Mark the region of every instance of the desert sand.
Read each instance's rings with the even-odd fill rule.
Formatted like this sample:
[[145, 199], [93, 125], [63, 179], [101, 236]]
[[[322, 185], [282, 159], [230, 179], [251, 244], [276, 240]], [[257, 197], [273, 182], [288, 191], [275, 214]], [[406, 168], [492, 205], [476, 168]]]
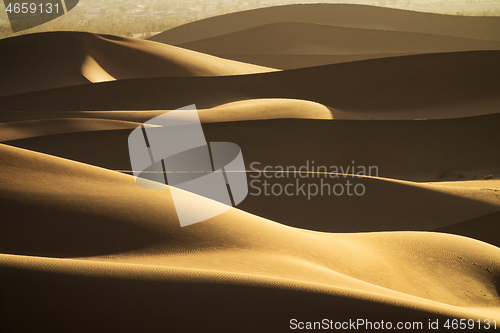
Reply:
[[[278, 68], [289, 69], [305, 67], [310, 67], [311, 63], [302, 63], [297, 60], [311, 61], [314, 66], [347, 61], [378, 58], [399, 55], [480, 50], [500, 50], [500, 41], [489, 41], [455, 37], [399, 31], [391, 31], [332, 26], [307, 23], [274, 23], [188, 43], [179, 44], [181, 47], [230, 59], [244, 59], [249, 62], [268, 65], [266, 59], [272, 60]], [[293, 60], [298, 61], [292, 66], [288, 63]], [[331, 59], [338, 60], [331, 63]]]
[[[500, 214], [500, 160], [498, 153], [500, 114], [499, 18], [458, 17], [354, 5], [285, 5], [214, 17], [169, 30], [147, 41], [86, 33], [42, 33], [0, 40], [0, 58], [4, 75], [0, 84], [0, 331], [107, 332], [289, 332], [291, 319], [319, 322], [325, 318], [340, 322], [359, 319], [388, 322], [422, 322], [425, 333], [430, 319], [444, 324], [447, 318], [500, 321]], [[175, 202], [193, 212], [216, 209], [223, 204], [171, 186], [151, 191], [135, 185], [127, 144], [130, 131], [152, 118], [188, 104], [196, 104], [206, 140], [236, 143], [242, 150], [247, 178], [284, 186], [297, 180], [307, 184], [354, 182], [367, 188], [362, 196], [249, 195], [240, 205], [208, 220], [181, 229], [171, 193], [182, 199]], [[259, 66], [243, 48], [239, 54], [251, 64], [227, 59], [238, 48], [250, 46], [230, 41], [243, 36], [257, 46], [251, 48], [256, 59], [268, 59], [274, 66]], [[358, 176], [350, 168], [334, 174], [318, 171], [317, 166], [355, 166], [377, 166], [376, 174]], [[306, 166], [307, 171], [276, 177], [280, 166]], [[339, 35], [344, 34], [345, 51], [339, 52]], [[317, 39], [309, 45], [312, 28]]]
[[449, 15], [441, 15], [361, 5], [329, 4], [304, 4], [302, 5], [263, 8], [208, 18], [180, 26], [151, 37], [150, 40], [183, 47], [231, 59], [284, 69], [290, 69], [308, 67], [366, 59], [383, 58], [390, 56], [481, 49], [498, 49], [500, 21], [497, 17], [468, 17]]
[[301, 99], [318, 103], [341, 112], [343, 118], [363, 117], [367, 119], [413, 119], [448, 118], [497, 113], [500, 102], [497, 86], [500, 81], [500, 65], [497, 61], [500, 51], [468, 51], [407, 56], [359, 61], [277, 72], [248, 75], [197, 77], [168, 77], [131, 79], [66, 87], [0, 97], [0, 109], [8, 111], [63, 111], [170, 110], [185, 106], [187, 99], [202, 109], [242, 100], [269, 98]]
[[[243, 331], [260, 329], [263, 319], [270, 317], [267, 329], [282, 330], [272, 314], [265, 314], [273, 308], [277, 318], [285, 318], [299, 311], [313, 317], [334, 310], [336, 318], [348, 318], [361, 309], [369, 319], [384, 313], [384, 318], [399, 320], [421, 318], [423, 312], [430, 318], [449, 316], [480, 318], [498, 318], [498, 291], [495, 284], [499, 269], [500, 250], [494, 246], [468, 238], [444, 234], [411, 232], [340, 234], [319, 233], [290, 227], [235, 209], [192, 227], [181, 229], [177, 223], [169, 191], [137, 189], [133, 177], [107, 170], [42, 154], [2, 145], [2, 213], [5, 219], [17, 222], [2, 225], [1, 241], [2, 253], [1, 257], [2, 283], [10, 286], [3, 292], [9, 303], [4, 309], [9, 315], [8, 325], [13, 325], [27, 312], [33, 315], [31, 323], [48, 316], [40, 309], [48, 297], [54, 302], [50, 309], [68, 322], [84, 315], [87, 319], [75, 330], [82, 331], [96, 324], [129, 330], [147, 318], [155, 320], [144, 325], [157, 329], [160, 318], [169, 318], [163, 323], [172, 329], [218, 329], [247, 322]], [[185, 204], [204, 209], [219, 203], [185, 192]], [[220, 325], [220, 311], [232, 319]], [[123, 318], [123, 312], [133, 309], [137, 311]], [[175, 313], [180, 320], [170, 318], [168, 313]], [[15, 327], [30, 327], [28, 321]], [[22, 295], [29, 298], [29, 304], [24, 304]], [[196, 316], [196, 322], [189, 321], [190, 315]], [[58, 322], [47, 326], [59, 327]]]
[[123, 37], [83, 33], [54, 32], [50, 33], [34, 34], [2, 40], [2, 52], [0, 56], [0, 69], [3, 73], [0, 89], [0, 96], [92, 83], [135, 78], [174, 76], [209, 76], [247, 74], [273, 71], [274, 69], [222, 59], [169, 45]]

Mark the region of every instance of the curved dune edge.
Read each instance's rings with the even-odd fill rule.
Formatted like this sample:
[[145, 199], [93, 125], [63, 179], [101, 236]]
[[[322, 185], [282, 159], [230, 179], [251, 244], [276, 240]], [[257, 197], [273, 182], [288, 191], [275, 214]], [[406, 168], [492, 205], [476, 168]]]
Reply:
[[[260, 277], [269, 281], [277, 278], [284, 285], [321, 285], [323, 293], [342, 292], [358, 298], [373, 298], [382, 303], [421, 308], [427, 311], [477, 318], [490, 316], [499, 317], [498, 308], [500, 304], [496, 284], [500, 271], [500, 249], [481, 242], [458, 236], [430, 233], [404, 232], [360, 234], [326, 234], [292, 228], [234, 209], [204, 222], [185, 228], [179, 227], [169, 190], [145, 190], [136, 186], [133, 177], [70, 161], [6, 146], [0, 146], [2, 171], [0, 201], [4, 218], [0, 223], [3, 231], [0, 235], [1, 266], [12, 273], [0, 275], [4, 279], [12, 274], [29, 278], [28, 271], [49, 272], [55, 270], [72, 276], [70, 265], [89, 265], [100, 271], [99, 264], [86, 261], [32, 258], [4, 254], [54, 257], [87, 257], [87, 260], [125, 263], [138, 274], [151, 277], [148, 267], [155, 271], [184, 270], [180, 278], [190, 282], [195, 274], [206, 276], [216, 272], [237, 276]], [[198, 209], [209, 209], [215, 202], [186, 192], [186, 205], [196, 203]], [[106, 274], [113, 277], [116, 265], [107, 263]], [[226, 284], [226, 278], [216, 283]]]
[[100, 119], [72, 118], [55, 118], [51, 119], [34, 120], [0, 123], [0, 142], [30, 138], [56, 134], [71, 133], [93, 131], [116, 130], [125, 129], [133, 129], [141, 125], [141, 123], [120, 120]]
[[264, 66], [269, 66], [273, 68], [285, 70], [321, 66], [332, 64], [342, 63], [374, 59], [395, 57], [408, 55], [409, 54], [395, 53], [363, 54], [330, 55], [280, 54], [234, 54], [218, 53], [218, 57]]
[[[426, 184], [393, 180], [388, 178], [355, 177], [347, 175], [332, 179], [332, 176], [311, 173], [306, 180], [296, 174], [287, 174], [286, 178], [273, 177], [273, 173], [269, 173], [271, 180], [262, 175], [256, 180], [257, 172], [250, 172], [246, 175], [250, 185], [250, 195], [238, 206], [243, 210], [287, 225], [319, 231], [342, 232], [405, 230], [433, 230], [498, 211], [500, 207], [500, 199], [494, 190], [494, 183], [470, 182], [441, 182]], [[84, 119], [56, 119], [0, 124], [3, 135], [38, 138], [27, 141], [28, 148], [100, 166], [110, 167], [107, 163], [117, 164], [119, 170], [130, 174], [128, 151], [126, 145], [128, 131], [112, 131], [113, 128], [133, 129], [141, 123], [82, 118]], [[261, 105], [266, 112], [272, 106], [279, 111], [289, 110], [289, 105], [300, 106], [306, 111], [326, 110], [316, 103], [281, 100], [257, 100], [233, 103], [208, 110], [201, 110], [200, 115], [212, 113], [216, 116], [227, 109], [230, 116], [248, 110], [258, 110]], [[311, 191], [322, 187], [324, 181], [331, 188], [338, 183], [345, 188], [350, 181], [352, 193], [355, 185], [362, 184], [366, 193], [360, 197], [343, 195], [338, 197], [333, 194], [318, 195], [315, 191], [309, 198], [298, 191], [299, 185], [318, 186]], [[253, 161], [262, 161], [256, 167], [262, 169], [267, 165], [257, 141], [248, 139], [256, 132], [247, 133], [236, 127], [235, 131], [244, 141], [227, 138], [231, 142], [238, 142], [242, 148], [248, 166]], [[293, 153], [285, 154], [285, 146], [298, 146], [302, 143], [285, 139], [280, 149], [282, 156], [293, 157], [285, 164], [282, 158], [280, 165], [302, 166], [305, 162], [296, 148]], [[291, 183], [293, 196], [255, 195], [256, 190], [263, 191], [263, 181], [268, 182], [267, 193], [276, 184], [282, 188]], [[323, 145], [316, 148], [337, 152], [324, 162], [316, 161], [316, 168], [322, 165], [328, 166], [335, 165], [344, 168], [348, 174], [352, 170], [350, 165], [339, 164], [340, 155], [337, 149], [329, 149]], [[76, 133], [76, 136], [51, 136], [41, 140], [38, 136], [65, 132]], [[305, 123], [289, 131], [294, 134], [314, 124]], [[331, 127], [312, 132], [339, 132], [343, 127]], [[264, 130], [266, 123], [259, 122], [260, 136], [266, 138]], [[316, 141], [344, 141], [344, 139], [319, 138], [317, 134]], [[152, 112], [127, 112], [142, 117]], [[379, 164], [379, 171], [383, 172], [389, 165]], [[465, 125], [469, 120], [479, 124], [477, 119], [461, 119]], [[224, 128], [215, 127], [215, 132], [225, 132]], [[438, 124], [440, 131], [445, 131], [446, 126]], [[21, 142], [10, 144], [23, 146], [27, 144]], [[382, 127], [374, 132], [388, 131]], [[91, 133], [77, 133], [83, 131], [95, 131]], [[252, 123], [244, 124], [254, 129]], [[454, 137], [447, 134], [442, 134], [447, 138]], [[277, 127], [270, 122], [269, 128]], [[362, 135], [357, 130], [353, 135]], [[481, 147], [481, 142], [473, 144]], [[353, 153], [346, 152], [350, 158]]]
[[[364, 232], [387, 231], [429, 231], [492, 213], [500, 211], [500, 199], [496, 188], [478, 188], [471, 186], [451, 187], [445, 182], [430, 184], [371, 177], [358, 177], [351, 175], [339, 175], [338, 179], [322, 174], [310, 174], [304, 178], [296, 174], [289, 174], [279, 179], [271, 172], [259, 176], [257, 171], [247, 173], [250, 188], [248, 197], [237, 207], [250, 213], [295, 227], [327, 232]], [[292, 195], [273, 195], [284, 190], [286, 186], [290, 186], [286, 191]], [[343, 191], [342, 195], [336, 196], [333, 192]], [[354, 194], [364, 191], [361, 196]], [[469, 234], [460, 233], [465, 236]]]
[[500, 20], [496, 17], [472, 17], [426, 13], [374, 6], [346, 4], [295, 4], [262, 8], [217, 16], [189, 23], [166, 31], [151, 37], [150, 40], [176, 45], [218, 36], [267, 24], [291, 22], [300, 23], [308, 23], [377, 30], [414, 32], [457, 37], [500, 41], [500, 35], [495, 27], [500, 28]]
[[0, 108], [4, 111], [73, 111], [156, 110], [175, 109], [186, 105], [187, 101], [203, 109], [241, 100], [271, 98], [283, 98], [313, 101], [335, 109], [354, 114], [360, 112], [365, 118], [368, 112], [381, 112], [386, 120], [392, 112], [396, 119], [399, 112], [415, 112], [412, 117], [423, 118], [451, 117], [458, 107], [460, 115], [473, 115], [498, 112], [499, 99], [492, 83], [498, 81], [499, 66], [496, 60], [500, 51], [473, 51], [465, 52], [430, 54], [368, 60], [302, 69], [250, 75], [238, 75], [218, 77], [168, 77], [122, 80], [54, 89], [10, 96], [0, 97]]
[[[123, 79], [174, 76], [219, 76], [253, 74], [277, 71], [276, 69], [224, 59], [174, 46], [148, 41], [122, 37], [103, 35], [93, 35], [93, 39], [88, 38], [87, 45], [88, 54], [95, 59], [96, 63], [100, 66], [115, 79]], [[145, 63], [140, 62], [137, 57], [143, 57]]]
[[[338, 232], [346, 232], [404, 230], [417, 230], [428, 231], [494, 212], [500, 210], [500, 200], [494, 191], [484, 188], [494, 186], [485, 184], [481, 187], [469, 186], [467, 181], [460, 186], [448, 186], [451, 182], [442, 182], [426, 184], [385, 178], [357, 177], [349, 175], [340, 175], [334, 178], [330, 175], [311, 173], [304, 179], [302, 175], [288, 173], [284, 176], [271, 172], [265, 176], [249, 169], [254, 168], [262, 170], [267, 164], [260, 151], [262, 146], [256, 141], [248, 139], [248, 135], [237, 127], [235, 131], [245, 138], [244, 144], [237, 140], [243, 150], [248, 169], [249, 195], [238, 207], [243, 210], [287, 225], [319, 231]], [[116, 132], [109, 130], [89, 133], [76, 133], [70, 136], [49, 136], [27, 141], [11, 142], [11, 144], [59, 156], [100, 166], [105, 166], [131, 175], [130, 164], [126, 142], [129, 131]], [[353, 170], [351, 165], [339, 164], [340, 155], [332, 153], [331, 158], [325, 164], [329, 173], [331, 164], [343, 168], [348, 173]], [[290, 184], [292, 195], [271, 195], [271, 187], [276, 186], [283, 188]], [[349, 182], [351, 196], [345, 195], [337, 196], [330, 190], [339, 184], [345, 191]], [[306, 162], [298, 156], [291, 161], [278, 165], [290, 165], [299, 168]], [[352, 195], [355, 186], [364, 186], [363, 196]], [[324, 195], [319, 195], [319, 189], [328, 186]], [[311, 196], [307, 197], [308, 186], [317, 186], [311, 188]], [[378, 166], [381, 173], [387, 167], [383, 164]], [[324, 164], [316, 160], [315, 169]], [[264, 195], [264, 181], [267, 183], [266, 195]], [[285, 155], [285, 147], [280, 147], [280, 151]], [[285, 144], [289, 145], [294, 142], [285, 140]], [[135, 123], [125, 124], [134, 128]], [[215, 128], [216, 133], [223, 130], [219, 128]], [[251, 164], [259, 160], [262, 164]], [[291, 130], [292, 134], [298, 130]], [[255, 195], [259, 191], [262, 195]], [[300, 155], [297, 150], [295, 155]]]
[[[331, 166], [343, 167], [362, 166], [376, 166], [380, 177], [418, 181], [437, 181], [440, 172], [446, 171], [441, 180], [471, 180], [493, 174], [497, 176], [500, 169], [499, 160], [494, 153], [500, 134], [496, 129], [498, 114], [478, 117], [438, 120], [414, 121], [363, 121], [299, 119], [269, 119], [265, 120], [209, 123], [202, 125], [207, 141], [233, 142], [241, 147], [248, 171], [252, 169], [251, 163], [259, 161], [261, 170], [268, 166], [294, 166], [298, 168], [315, 160], [315, 166], [326, 166], [329, 172]], [[9, 145], [57, 156], [114, 170], [130, 170], [130, 163], [127, 141], [131, 130], [110, 130], [52, 135], [37, 138], [9, 141]], [[144, 115], [142, 111], [125, 113]], [[406, 145], [400, 145], [403, 138]], [[464, 137], [464, 128], [468, 134]], [[11, 114], [25, 114], [21, 112]], [[35, 111], [28, 114], [35, 115]]]
[[[271, 119], [265, 120], [211, 123], [202, 125], [207, 141], [233, 142], [241, 147], [247, 169], [251, 171], [253, 162], [260, 162], [254, 167], [262, 169], [270, 165], [272, 170], [277, 166], [294, 166], [298, 168], [310, 161], [309, 171], [313, 160], [316, 166], [326, 166], [328, 172], [331, 166], [343, 167], [362, 166], [376, 166], [380, 177], [418, 181], [439, 181], [439, 172], [447, 171], [441, 180], [471, 180], [493, 174], [497, 176], [500, 169], [500, 161], [493, 152], [500, 137], [496, 127], [499, 115], [488, 115], [479, 117], [439, 120], [413, 121], [362, 121], [299, 119]], [[110, 130], [61, 134], [23, 140], [9, 141], [9, 145], [40, 152], [114, 170], [130, 170], [130, 162], [127, 140], [131, 130]]]
[[340, 27], [313, 23], [300, 23], [284, 22], [282, 23], [272, 23], [231, 33], [187, 43], [178, 44], [178, 46], [195, 51], [216, 55], [248, 54], [295, 55], [355, 55], [393, 53], [413, 54], [420, 53], [435, 53], [482, 50], [500, 50], [500, 41], [488, 41], [410, 32], [392, 31]]
[[[198, 109], [198, 115], [202, 123], [209, 123], [277, 119], [321, 119], [326, 120], [333, 119], [333, 114], [339, 111], [314, 102], [290, 99], [256, 99], [252, 100], [243, 100], [231, 103], [220, 105], [213, 108], [205, 109]], [[0, 121], [7, 121], [13, 123], [22, 121], [26, 122], [41, 119], [45, 120], [54, 119], [58, 121], [69, 118], [74, 119], [83, 119], [90, 123], [90, 119], [101, 120], [110, 120], [139, 123], [143, 123], [153, 118], [170, 111], [166, 110], [148, 111], [145, 110], [141, 111], [78, 111], [56, 112], [10, 112], [6, 111], [0, 113]], [[38, 124], [43, 127], [43, 120], [37, 120], [41, 123], [32, 122], [34, 127]], [[11, 125], [0, 123], [0, 128], [7, 128]]]
[[361, 60], [382, 58], [407, 54], [416, 54], [475, 50], [498, 49], [500, 36], [492, 27], [498, 27], [500, 32], [500, 19], [493, 17], [470, 17], [425, 13], [405, 10], [363, 5], [343, 4], [294, 4], [249, 10], [212, 17], [173, 28], [150, 38], [152, 40], [218, 56], [228, 59], [282, 69], [294, 69]]
[[[37, 91], [92, 83], [105, 82], [124, 79], [153, 77], [218, 76], [250, 74], [278, 71], [276, 69], [224, 59], [177, 47], [154, 42], [130, 38], [78, 32], [51, 32], [26, 35], [0, 40], [0, 46], [3, 51], [0, 55], [0, 69], [2, 73], [2, 81], [0, 85], [1, 96], [5, 96]], [[29, 57], [36, 53], [36, 58]]]
[[285, 99], [256, 99], [252, 100], [245, 100], [224, 104], [208, 109], [201, 110], [199, 114], [202, 122], [209, 123], [216, 122], [239, 121], [264, 120], [273, 119], [316, 119], [327, 120], [334, 119], [333, 112], [327, 107], [318, 103], [303, 100]]
[[[305, 100], [280, 98], [265, 98], [263, 99], [245, 99], [215, 106], [211, 108], [198, 108], [198, 114], [202, 123], [280, 119], [365, 120], [422, 120], [464, 118], [498, 113], [497, 102], [484, 100], [461, 104], [413, 110], [402, 110], [397, 112], [373, 110], [369, 111], [345, 111], [325, 106], [319, 103]], [[123, 121], [128, 122], [142, 123], [172, 110], [110, 111], [25, 111], [19, 112], [6, 110], [0, 112], [0, 127], [5, 126], [1, 122], [15, 122], [54, 119], [94, 119]], [[0, 133], [0, 141], [14, 140], [7, 137], [3, 139]]]

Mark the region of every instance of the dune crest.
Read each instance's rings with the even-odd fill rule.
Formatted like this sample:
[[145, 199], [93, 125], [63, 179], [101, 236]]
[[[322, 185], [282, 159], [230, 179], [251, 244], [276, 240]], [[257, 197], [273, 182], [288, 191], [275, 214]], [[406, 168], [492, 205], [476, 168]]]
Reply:
[[187, 100], [203, 109], [231, 102], [252, 99], [297, 99], [315, 102], [342, 112], [351, 113], [354, 119], [357, 114], [366, 119], [369, 112], [374, 114], [372, 118], [392, 119], [451, 118], [456, 108], [460, 117], [497, 113], [500, 102], [495, 83], [499, 81], [500, 68], [498, 58], [500, 51], [470, 51], [397, 57], [336, 64], [302, 69], [245, 75], [198, 77], [169, 77], [122, 80], [54, 89], [4, 97], [0, 97], [0, 111], [73, 111], [156, 110], [175, 109], [186, 105]]
[[120, 120], [73, 118], [55, 118], [51, 119], [34, 120], [0, 123], [0, 142], [39, 137], [41, 136], [68, 133], [110, 130], [129, 129], [133, 129], [142, 124], [140, 123]]
[[[267, 120], [274, 119], [315, 119], [332, 120], [339, 111], [314, 102], [292, 99], [250, 99], [219, 105], [212, 108], [202, 109], [198, 109], [198, 114], [202, 123]], [[90, 124], [90, 119], [95, 119], [97, 124], [99, 120], [112, 120], [128, 122], [137, 122], [142, 123], [172, 110], [156, 110], [154, 111], [82, 111], [38, 112], [13, 112], [5, 111], [0, 113], [0, 129], [2, 126], [6, 130], [21, 122], [40, 121], [40, 124], [48, 120], [60, 121], [66, 119], [74, 121], [80, 119]], [[15, 140], [15, 135], [10, 138], [5, 135], [3, 141]], [[64, 132], [49, 132], [46, 134], [55, 134]], [[72, 130], [68, 130], [66, 133], [73, 132]], [[109, 129], [119, 129], [110, 127]]]
[[[315, 61], [334, 59], [330, 56], [345, 57], [344, 61], [355, 60], [361, 56], [365, 59], [383, 58], [389, 55], [403, 55], [482, 50], [500, 50], [500, 41], [488, 41], [465, 38], [409, 32], [362, 29], [305, 23], [286, 23], [273, 23], [214, 37], [177, 45], [184, 48], [230, 59], [240, 59], [241, 54], [243, 59], [255, 61], [259, 64], [269, 66], [268, 60], [277, 65], [278, 68], [287, 69], [328, 64]], [[305, 64], [298, 63], [294, 66], [286, 65], [290, 59], [302, 60]]]
[[289, 22], [318, 24], [352, 28], [420, 33], [496, 41], [500, 41], [500, 19], [496, 17], [473, 17], [427, 13], [365, 5], [341, 4], [319, 4], [296, 4], [255, 9], [212, 17], [176, 27], [151, 37], [150, 40], [158, 41], [167, 44], [176, 45], [218, 36], [268, 24]]
[[2, 81], [0, 85], [0, 96], [4, 96], [49, 89], [122, 79], [173, 76], [216, 76], [249, 74], [276, 71], [275, 69], [228, 60], [168, 45], [136, 39], [78, 32], [52, 32], [27, 35], [0, 40], [0, 70], [2, 74]]

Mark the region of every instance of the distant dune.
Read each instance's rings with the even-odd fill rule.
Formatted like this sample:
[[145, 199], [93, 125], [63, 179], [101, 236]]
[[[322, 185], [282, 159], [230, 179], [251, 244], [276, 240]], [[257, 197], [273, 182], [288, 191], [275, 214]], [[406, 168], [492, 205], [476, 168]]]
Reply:
[[398, 55], [439, 52], [499, 49], [500, 33], [500, 17], [470, 17], [424, 13], [362, 5], [330, 4], [298, 4], [256, 9], [213, 17], [179, 26], [154, 36], [149, 39], [167, 44], [175, 45], [225, 58], [284, 69], [302, 68], [363, 59], [372, 59]]
[[[266, 63], [266, 58], [259, 57], [251, 58], [250, 55], [265, 55], [272, 56], [271, 62], [280, 68], [289, 69], [291, 67], [277, 61], [280, 56], [286, 64], [289, 56], [303, 56], [294, 60], [313, 61], [305, 56], [317, 56], [312, 58], [321, 62], [313, 62], [314, 65], [323, 65], [325, 60], [329, 61], [328, 55], [344, 56], [346, 61], [359, 59], [359, 55], [364, 55], [365, 59], [386, 57], [386, 54], [396, 55], [480, 50], [500, 50], [500, 41], [488, 41], [437, 35], [408, 32], [352, 28], [306, 23], [274, 23], [188, 43], [177, 44], [181, 47], [230, 59], [237, 59], [239, 55], [244, 55], [246, 60], [261, 64]], [[306, 67], [304, 63], [299, 66]]]
[[286, 70], [287, 69], [294, 69], [340, 63], [363, 60], [400, 56], [407, 55], [405, 54], [381, 53], [374, 54], [363, 54], [329, 55], [279, 54], [220, 54], [221, 57], [254, 64], [267, 64], [272, 67]]
[[394, 31], [400, 31], [496, 41], [500, 41], [500, 17], [473, 17], [425, 13], [373, 6], [345, 4], [296, 4], [291, 5], [262, 8], [217, 16], [189, 23], [166, 31], [150, 38], [152, 40], [173, 45], [191, 42], [273, 23], [307, 23], [355, 28]]
[[61, 119], [53, 118], [55, 119], [33, 120], [14, 122], [0, 123], [0, 142], [57, 134], [66, 133], [70, 133], [90, 131], [108, 130], [123, 129], [133, 129], [142, 124], [126, 121], [102, 119], [83, 119], [65, 118]]
[[418, 55], [370, 60], [263, 74], [219, 77], [175, 77], [134, 79], [83, 85], [10, 96], [0, 97], [0, 111], [92, 111], [115, 110], [163, 110], [174, 109], [190, 104], [196, 104], [198, 108], [207, 108], [240, 100], [268, 98], [302, 99], [315, 102], [342, 112], [342, 118], [393, 119], [445, 118], [496, 113], [500, 105], [500, 99], [497, 88], [500, 84], [500, 51], [472, 51], [464, 52]]
[[[205, 123], [204, 129], [207, 140], [238, 143], [244, 153], [247, 170], [262, 169], [270, 165], [269, 171], [278, 170], [277, 166], [294, 166], [298, 168], [314, 161], [315, 166], [338, 166], [352, 174], [351, 166], [377, 166], [377, 175], [381, 177], [422, 181], [442, 181], [436, 184], [394, 181], [390, 179], [360, 179], [349, 176], [332, 179], [326, 176], [310, 175], [305, 180], [295, 173], [279, 179], [269, 174], [270, 180], [261, 175], [256, 186], [262, 190], [262, 183], [265, 179], [271, 186], [276, 183], [284, 185], [295, 182], [320, 184], [321, 178], [331, 186], [339, 183], [364, 184], [368, 193], [361, 197], [336, 196], [332, 195], [314, 196], [309, 200], [303, 196], [249, 196], [238, 208], [287, 225], [321, 231], [340, 232], [403, 230], [432, 230], [500, 210], [500, 198], [487, 182], [479, 188], [464, 183], [461, 187], [447, 187], [460, 173], [469, 179], [500, 172], [499, 159], [493, 154], [500, 135], [496, 129], [499, 114], [479, 117], [425, 121], [335, 121], [296, 119], [286, 119]], [[127, 144], [128, 130], [105, 130], [52, 135], [5, 142], [11, 145], [127, 173], [131, 170]], [[440, 180], [439, 173], [443, 169], [452, 169], [449, 175]], [[258, 174], [248, 173], [248, 180], [252, 182]], [[201, 115], [211, 110], [203, 110]], [[258, 193], [252, 188], [250, 193]], [[81, 119], [90, 122], [94, 119]]]
[[246, 74], [273, 71], [273, 69], [227, 60], [171, 46], [130, 38], [73, 32], [56, 32], [54, 33], [34, 34], [0, 40], [0, 70], [2, 74], [2, 82], [0, 82], [0, 96], [22, 93], [32, 91], [57, 88], [94, 82], [111, 81], [118, 79], [172, 76], [208, 76]]
[[[198, 110], [200, 121], [204, 123], [228, 122], [272, 119], [332, 119], [336, 111], [323, 105], [316, 103], [302, 100], [286, 99], [253, 99], [251, 100], [244, 100], [217, 106], [213, 108]], [[143, 123], [150, 119], [170, 111], [171, 110], [156, 110], [154, 111], [75, 111], [43, 112], [35, 111], [17, 112], [15, 111], [11, 112], [7, 111], [0, 113], [0, 128], [15, 128], [15, 132], [18, 126], [34, 124], [39, 124], [32, 121], [39, 120], [54, 120], [58, 122], [70, 118], [70, 122], [80, 118], [84, 123], [91, 119], [108, 120], [114, 120], [126, 122], [138, 122]], [[72, 129], [67, 132], [73, 132]]]

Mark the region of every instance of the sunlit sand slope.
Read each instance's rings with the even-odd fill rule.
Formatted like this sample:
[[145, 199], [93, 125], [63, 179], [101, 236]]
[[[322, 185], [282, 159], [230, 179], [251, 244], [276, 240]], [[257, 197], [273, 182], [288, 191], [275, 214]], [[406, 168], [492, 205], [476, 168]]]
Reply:
[[0, 40], [0, 70], [2, 74], [0, 85], [0, 96], [89, 83], [111, 81], [121, 79], [170, 76], [209, 76], [246, 74], [272, 71], [273, 69], [227, 60], [167, 45], [130, 38], [75, 32], [55, 32], [51, 33], [33, 34]]
[[142, 124], [129, 121], [101, 119], [73, 118], [54, 118], [52, 119], [34, 120], [0, 123], [0, 141], [8, 141], [56, 134], [82, 132], [124, 129], [134, 129]]
[[[0, 223], [0, 280], [2, 284], [4, 327], [22, 329], [36, 328], [43, 319], [44, 325], [58, 331], [81, 316], [86, 318], [74, 331], [85, 331], [92, 327], [104, 332], [111, 327], [133, 332], [139, 326], [148, 330], [181, 329], [223, 329], [229, 325], [244, 325], [243, 332], [261, 330], [286, 331], [298, 311], [308, 320], [322, 320], [326, 314], [336, 320], [355, 318], [361, 310], [367, 319], [382, 317], [387, 321], [414, 320], [455, 316], [463, 318], [499, 318], [498, 277], [500, 273], [500, 248], [464, 237], [442, 234], [409, 232], [361, 234], [326, 234], [292, 228], [234, 209], [207, 221], [185, 228], [179, 227], [169, 190], [149, 190], [138, 188], [130, 176], [50, 156], [1, 145], [0, 203], [3, 217]], [[215, 202], [184, 192], [186, 205], [196, 203], [200, 209], [209, 209]], [[30, 315], [30, 321], [20, 319]]]
[[482, 114], [497, 113], [500, 106], [498, 87], [500, 83], [500, 51], [472, 51], [464, 52], [418, 55], [380, 59], [261, 74], [218, 77], [175, 77], [134, 79], [75, 86], [4, 97], [0, 98], [0, 111], [70, 111], [159, 110], [175, 109], [190, 104], [196, 104], [198, 108], [208, 108], [235, 101], [251, 99], [274, 98], [301, 99], [315, 102], [334, 109], [339, 118], [395, 119], [449, 118]]
[[[285, 99], [254, 99], [252, 100], [244, 100], [217, 106], [213, 108], [203, 109], [197, 109], [201, 123], [229, 122], [240, 121], [274, 119], [321, 119], [328, 120], [341, 111], [331, 109], [318, 103], [303, 100]], [[21, 112], [13, 111], [4, 111], [0, 112], [0, 123], [5, 122], [1, 125], [5, 128], [9, 128], [19, 123], [27, 123], [36, 120], [40, 120], [57, 119], [57, 121], [68, 118], [89, 120], [92, 119], [125, 121], [130, 122], [138, 122], [142, 123], [172, 110], [156, 110], [154, 111], [71, 111], [51, 112], [25, 111]]]
[[[259, 168], [282, 166], [294, 166], [298, 168], [309, 162], [309, 171], [312, 171], [312, 160], [316, 166], [326, 166], [330, 172], [330, 166], [343, 167], [344, 173], [352, 173], [352, 167], [364, 166], [367, 170], [371, 166], [375, 166], [380, 177], [422, 181], [460, 180], [460, 172], [468, 180], [498, 173], [500, 162], [494, 152], [500, 139], [500, 132], [496, 130], [500, 115], [453, 119], [418, 121], [364, 121], [297, 119], [276, 119], [213, 123], [204, 123], [203, 127], [207, 141], [234, 142], [241, 147], [247, 168]], [[57, 134], [11, 141], [6, 143], [19, 147], [83, 162], [115, 170], [131, 170], [127, 144], [130, 130], [116, 130]]]
[[[220, 111], [226, 117], [222, 123], [205, 123], [204, 130], [208, 141], [235, 142], [241, 147], [246, 164], [247, 176], [250, 183], [250, 195], [238, 206], [243, 210], [284, 224], [317, 231], [346, 232], [401, 230], [433, 230], [500, 210], [500, 203], [495, 184], [487, 182], [478, 187], [475, 182], [461, 182], [460, 186], [448, 186], [450, 180], [480, 178], [490, 173], [497, 173], [500, 169], [496, 156], [489, 153], [500, 139], [495, 131], [498, 115], [455, 119], [420, 121], [337, 121], [294, 119], [231, 121], [231, 111], [237, 120], [241, 111], [244, 116], [259, 116], [259, 111], [253, 114], [246, 111], [249, 106], [258, 111], [260, 106], [275, 107], [269, 111], [276, 116], [287, 116], [279, 112], [281, 107], [313, 112], [323, 110], [313, 103], [275, 100], [239, 102], [210, 110], [201, 110], [199, 115], [210, 114], [215, 122]], [[127, 142], [130, 130], [95, 130], [102, 123], [116, 126], [114, 122], [134, 127], [139, 123], [81, 118], [20, 122], [34, 126], [54, 122], [75, 126], [74, 133], [39, 136], [51, 128], [45, 126], [35, 131], [35, 126], [31, 131], [10, 129], [10, 135], [31, 135], [34, 137], [6, 142], [12, 145], [124, 172], [131, 173]], [[149, 112], [81, 112], [76, 114], [125, 117], [135, 115], [138, 122], [154, 111]], [[442, 181], [435, 183], [423, 184], [376, 178], [359, 178], [351, 175], [362, 171], [368, 175], [413, 180]], [[345, 192], [350, 183], [350, 194], [335, 195], [332, 189], [340, 185]], [[277, 192], [289, 184], [292, 188], [290, 196]], [[353, 195], [356, 185], [363, 186], [363, 196]], [[301, 169], [312, 171], [305, 175], [292, 171]], [[20, 126], [17, 122], [2, 124], [6, 127]], [[324, 172], [337, 172], [345, 175], [329, 175]], [[470, 135], [463, 136], [465, 127]], [[404, 147], [400, 143], [403, 137], [405, 141]], [[274, 186], [278, 186], [278, 190], [270, 190]], [[450, 149], [449, 141], [455, 143]], [[290, 172], [279, 173], [290, 168]], [[91, 126], [84, 132], [85, 126]]]

